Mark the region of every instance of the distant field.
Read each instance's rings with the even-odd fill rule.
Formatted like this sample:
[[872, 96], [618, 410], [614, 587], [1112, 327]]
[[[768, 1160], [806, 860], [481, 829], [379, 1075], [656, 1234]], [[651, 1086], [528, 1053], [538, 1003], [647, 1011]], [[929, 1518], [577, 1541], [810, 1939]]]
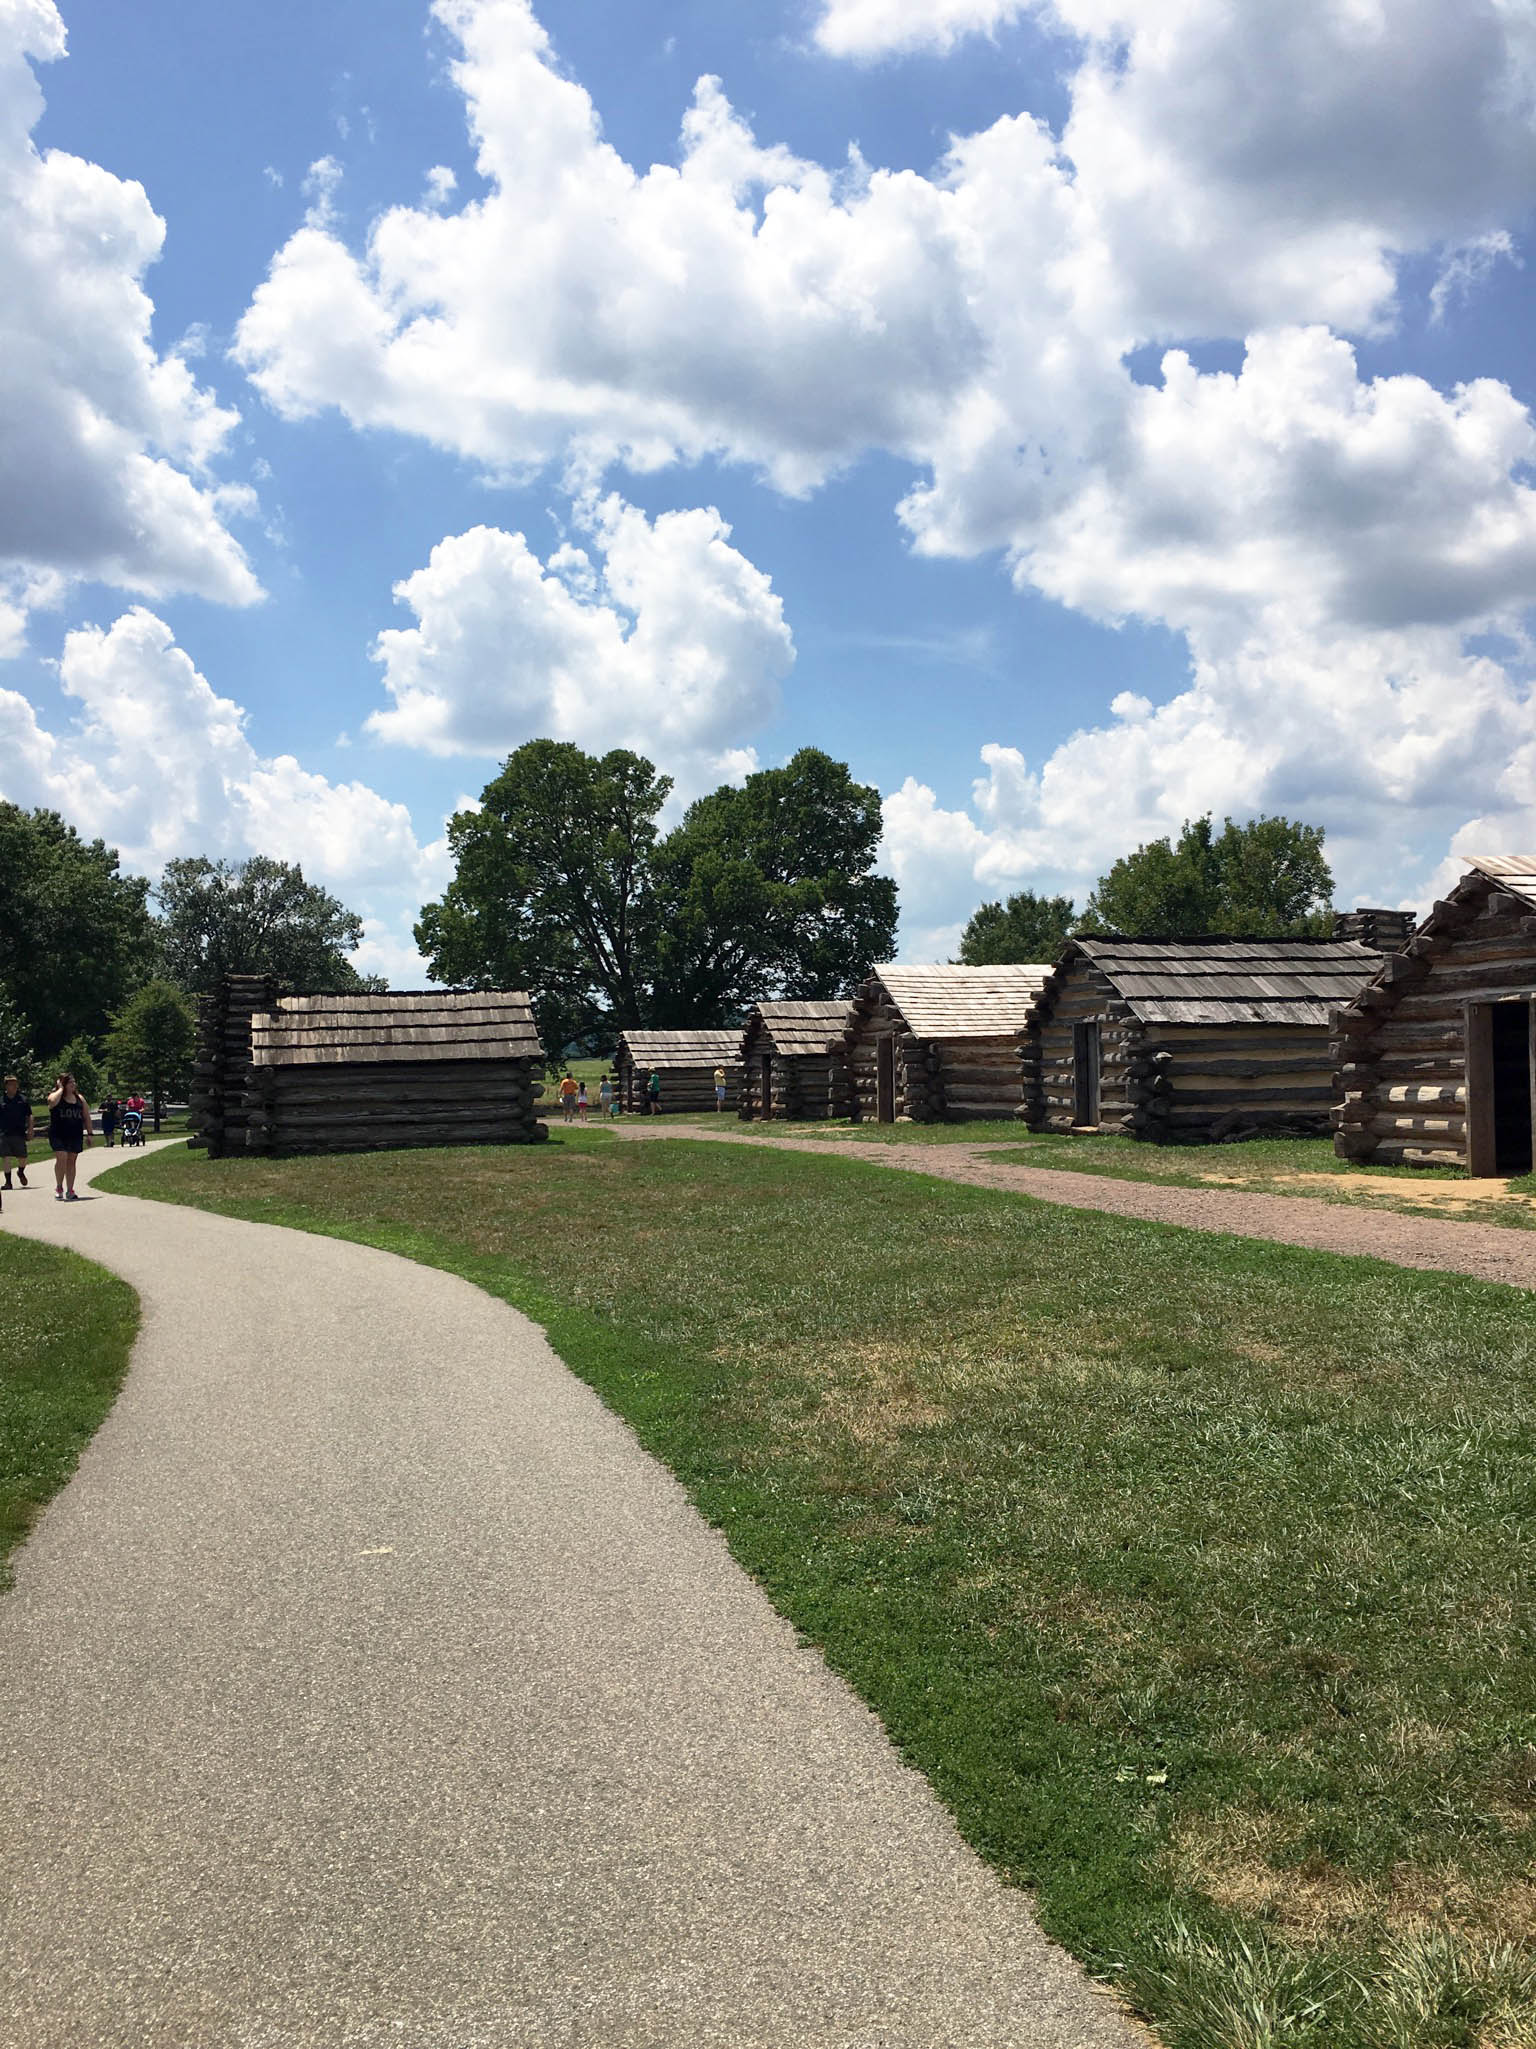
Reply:
[[1484, 1283], [1107, 1217], [828, 1157], [674, 1140], [637, 1145], [556, 1128], [549, 1147], [277, 1162], [199, 1159], [177, 1148], [113, 1170], [112, 1187], [374, 1243], [462, 1274], [536, 1316], [560, 1352], [670, 1465], [783, 1611], [868, 1700], [984, 1857], [1035, 1894], [1046, 1926], [1152, 2019], [1169, 2049], [1521, 2049], [1536, 2042], [1536, 1646], [1528, 1601], [1536, 1555], [1536, 1340], [1528, 1297]]
[[[5, 1557], [25, 1535], [34, 1517], [70, 1475], [82, 1451], [112, 1405], [122, 1381], [140, 1315], [136, 1294], [123, 1282], [72, 1252], [14, 1236], [0, 1227], [0, 1288], [5, 1298], [4, 1343], [0, 1347], [0, 1587], [6, 1579]], [[30, 1199], [47, 1200], [41, 1189]]]

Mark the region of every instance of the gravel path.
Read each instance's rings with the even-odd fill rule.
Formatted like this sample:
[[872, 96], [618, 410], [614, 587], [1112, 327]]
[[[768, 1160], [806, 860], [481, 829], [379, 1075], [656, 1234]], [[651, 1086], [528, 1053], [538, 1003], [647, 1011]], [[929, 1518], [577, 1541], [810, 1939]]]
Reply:
[[1000, 1147], [779, 1137], [746, 1126], [723, 1130], [705, 1122], [640, 1119], [623, 1120], [617, 1128], [627, 1139], [700, 1138], [842, 1157], [952, 1181], [1028, 1195], [1060, 1205], [1376, 1259], [1406, 1267], [1457, 1273], [1536, 1290], [1536, 1231], [1378, 1211], [1357, 1210], [1318, 1199], [1170, 1186], [1009, 1163], [995, 1157]]
[[1006, 1890], [967, 1848], [922, 1779], [901, 1765], [874, 1719], [777, 1615], [670, 1479], [516, 1312], [457, 1279], [363, 1247], [111, 1195], [60, 1206], [41, 1185], [5, 1197], [4, 1228], [78, 1247], [139, 1289], [146, 1316], [123, 1397], [17, 1559], [16, 1588], [0, 1600], [0, 2037], [5, 2049], [738, 2049], [1131, 2049], [1146, 2039], [1036, 1928], [1023, 1895]]

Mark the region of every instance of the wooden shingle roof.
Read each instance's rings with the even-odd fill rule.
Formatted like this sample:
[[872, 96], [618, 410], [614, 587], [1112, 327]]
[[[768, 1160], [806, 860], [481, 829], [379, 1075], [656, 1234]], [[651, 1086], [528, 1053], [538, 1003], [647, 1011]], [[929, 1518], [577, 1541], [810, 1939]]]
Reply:
[[678, 1030], [627, 1030], [620, 1034], [619, 1045], [637, 1068], [664, 1070], [669, 1068], [729, 1065], [739, 1062], [742, 1036], [740, 1029], [689, 1029]]
[[1330, 1009], [1350, 1001], [1381, 967], [1382, 954], [1356, 940], [1204, 937], [1156, 939], [1079, 936], [1070, 942], [1064, 964], [1076, 954], [1084, 955], [1103, 974], [1138, 1019], [1147, 1024], [1328, 1024]]
[[932, 1040], [1011, 1037], [1021, 1030], [1051, 970], [1049, 963], [974, 967], [956, 965], [884, 966], [873, 969], [871, 979], [884, 987], [915, 1037]]
[[252, 1060], [256, 1066], [298, 1066], [382, 1062], [400, 1063], [470, 1060], [544, 1059], [527, 994], [520, 992], [445, 992], [288, 995], [280, 998], [275, 1011], [257, 1012], [252, 1021]]
[[746, 1033], [754, 1033], [755, 1023], [776, 1052], [784, 1057], [824, 1055], [841, 1041], [851, 1012], [847, 999], [821, 1000], [768, 1000], [755, 1005], [747, 1020]]
[[1536, 906], [1536, 855], [1477, 855], [1464, 857], [1472, 869], [1496, 883], [1505, 890]]

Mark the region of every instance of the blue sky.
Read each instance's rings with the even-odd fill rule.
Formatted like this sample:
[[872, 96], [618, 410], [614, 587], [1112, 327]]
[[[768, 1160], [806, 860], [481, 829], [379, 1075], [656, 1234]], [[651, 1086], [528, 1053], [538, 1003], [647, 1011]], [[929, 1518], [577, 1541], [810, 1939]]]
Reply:
[[413, 982], [412, 915], [444, 882], [443, 817], [535, 732], [646, 749], [689, 795], [813, 742], [881, 788], [909, 958], [943, 957], [976, 902], [1028, 884], [1083, 892], [1113, 855], [1199, 811], [1284, 811], [1326, 823], [1343, 898], [1422, 902], [1464, 851], [1536, 846], [1527, 610], [1536, 592], [1527, 196], [1536, 188], [1535, 31], [1498, 0], [1162, 0], [810, 0], [732, 8], [593, 0], [350, 0], [236, 10], [0, 0], [0, 117], [9, 225], [0, 259], [0, 479], [13, 509], [0, 528], [0, 790], [60, 807], [148, 873], [175, 852], [293, 856], [368, 915], [367, 964]]

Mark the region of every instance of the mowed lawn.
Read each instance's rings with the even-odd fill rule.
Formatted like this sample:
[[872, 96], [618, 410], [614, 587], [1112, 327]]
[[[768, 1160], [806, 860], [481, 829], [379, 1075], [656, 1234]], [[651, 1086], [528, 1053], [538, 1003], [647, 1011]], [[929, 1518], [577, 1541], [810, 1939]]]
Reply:
[[1507, 2049], [1536, 2042], [1536, 1639], [1530, 1593], [1536, 1556], [1535, 1302], [1496, 1286], [1078, 1212], [839, 1159], [683, 1141], [635, 1144], [595, 1131], [533, 1149], [211, 1164], [178, 1148], [113, 1171], [114, 1188], [359, 1238], [459, 1272], [534, 1314], [566, 1358], [673, 1468], [781, 1608], [870, 1703], [985, 1857], [1035, 1893], [1045, 1925], [1152, 2020], [1171, 2049]]
[[5, 1301], [4, 1337], [0, 1347], [0, 1589], [8, 1582], [7, 1555], [25, 1535], [37, 1513], [71, 1474], [84, 1447], [108, 1412], [120, 1387], [139, 1320], [138, 1298], [127, 1284], [70, 1251], [22, 1239], [0, 1229], [0, 1293]]

